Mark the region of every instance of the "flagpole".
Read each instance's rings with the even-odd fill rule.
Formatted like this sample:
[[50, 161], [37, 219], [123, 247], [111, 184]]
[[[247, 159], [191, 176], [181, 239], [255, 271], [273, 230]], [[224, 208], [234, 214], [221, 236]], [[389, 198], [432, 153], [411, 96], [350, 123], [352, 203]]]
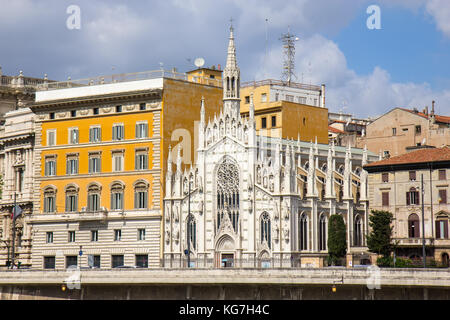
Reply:
[[16, 194], [14, 191], [14, 202], [12, 222], [12, 251], [11, 264], [11, 268], [14, 268], [15, 262], [15, 222], [16, 214], [15, 216], [16, 204]]

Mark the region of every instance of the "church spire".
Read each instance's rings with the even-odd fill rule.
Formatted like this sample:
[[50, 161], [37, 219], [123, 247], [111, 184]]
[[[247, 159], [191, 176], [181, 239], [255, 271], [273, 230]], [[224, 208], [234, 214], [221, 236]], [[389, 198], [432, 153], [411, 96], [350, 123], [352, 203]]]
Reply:
[[228, 48], [226, 66], [223, 71], [222, 77], [223, 79], [223, 90], [224, 112], [226, 114], [231, 114], [236, 117], [240, 114], [240, 70], [237, 64], [236, 53], [236, 49], [234, 39], [234, 31], [232, 26], [230, 26], [230, 32]]

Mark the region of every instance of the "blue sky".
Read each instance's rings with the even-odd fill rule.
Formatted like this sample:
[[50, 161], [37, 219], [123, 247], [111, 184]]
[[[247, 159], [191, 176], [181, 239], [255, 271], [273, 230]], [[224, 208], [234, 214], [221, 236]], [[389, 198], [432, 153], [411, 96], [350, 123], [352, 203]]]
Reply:
[[[237, 56], [243, 81], [280, 77], [283, 58], [279, 37], [289, 28], [301, 38], [297, 43], [295, 60], [297, 80], [317, 84], [325, 83], [327, 87], [327, 106], [330, 111], [344, 110], [360, 117], [375, 116], [382, 114], [397, 106], [422, 109], [436, 99], [437, 112], [450, 115], [450, 0], [286, 0], [282, 1], [260, 0], [145, 0], [135, 1], [113, 0], [13, 0], [0, 0], [0, 64], [4, 74], [18, 74], [21, 69], [25, 75], [41, 77], [46, 73], [50, 79], [60, 80], [84, 78], [94, 76], [159, 69], [162, 61], [166, 70], [175, 67], [184, 72], [194, 67], [192, 61], [197, 57], [204, 57], [208, 66], [225, 63], [229, 21], [233, 16], [237, 49]], [[367, 7], [373, 4], [380, 5], [382, 30], [370, 30], [366, 27]], [[69, 5], [78, 5], [81, 12], [81, 29], [69, 30], [65, 24], [69, 16], [65, 11]], [[266, 26], [269, 37], [266, 55]]]

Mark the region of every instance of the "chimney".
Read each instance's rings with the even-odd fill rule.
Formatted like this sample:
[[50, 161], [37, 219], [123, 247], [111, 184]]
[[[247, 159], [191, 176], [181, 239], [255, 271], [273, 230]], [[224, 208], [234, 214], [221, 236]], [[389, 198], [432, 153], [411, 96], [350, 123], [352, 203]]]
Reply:
[[435, 110], [435, 102], [433, 99], [432, 103], [431, 114], [429, 115], [434, 116]]
[[221, 70], [221, 66], [222, 65], [218, 64], [218, 70]]
[[423, 111], [424, 114], [428, 116], [428, 107], [427, 105]]

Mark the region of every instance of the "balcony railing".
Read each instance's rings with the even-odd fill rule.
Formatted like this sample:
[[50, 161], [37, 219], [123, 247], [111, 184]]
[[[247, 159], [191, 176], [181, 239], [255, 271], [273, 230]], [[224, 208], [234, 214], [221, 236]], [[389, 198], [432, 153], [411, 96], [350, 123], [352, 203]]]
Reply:
[[[220, 262], [214, 259], [196, 258], [191, 257], [190, 262], [190, 268], [209, 269], [221, 268], [225, 269], [230, 268], [262, 268], [260, 269], [269, 268], [300, 268], [300, 263], [299, 259], [284, 258], [282, 259], [277, 258], [261, 259], [222, 259]], [[185, 256], [178, 258], [169, 258], [161, 259], [161, 267], [171, 269], [188, 268], [188, 262]]]
[[175, 71], [157, 70], [149, 71], [131, 73], [127, 73], [102, 76], [87, 78], [83, 79], [62, 81], [39, 85], [38, 90], [42, 91], [64, 89], [70, 88], [117, 83], [162, 78], [166, 78], [186, 81], [220, 87], [222, 86], [222, 80], [190, 75], [183, 73], [179, 73]]
[[241, 88], [253, 86], [255, 87], [267, 85], [273, 85], [286, 86], [294, 88], [304, 89], [305, 90], [320, 91], [322, 86], [303, 84], [302, 83], [290, 82], [290, 83], [272, 79], [268, 79], [266, 80], [245, 82], [241, 84]]
[[45, 79], [28, 77], [23, 76], [22, 73], [18, 76], [12, 76], [0, 75], [0, 86], [15, 87], [19, 87], [36, 88], [47, 83], [53, 83], [54, 81], [49, 80]]

